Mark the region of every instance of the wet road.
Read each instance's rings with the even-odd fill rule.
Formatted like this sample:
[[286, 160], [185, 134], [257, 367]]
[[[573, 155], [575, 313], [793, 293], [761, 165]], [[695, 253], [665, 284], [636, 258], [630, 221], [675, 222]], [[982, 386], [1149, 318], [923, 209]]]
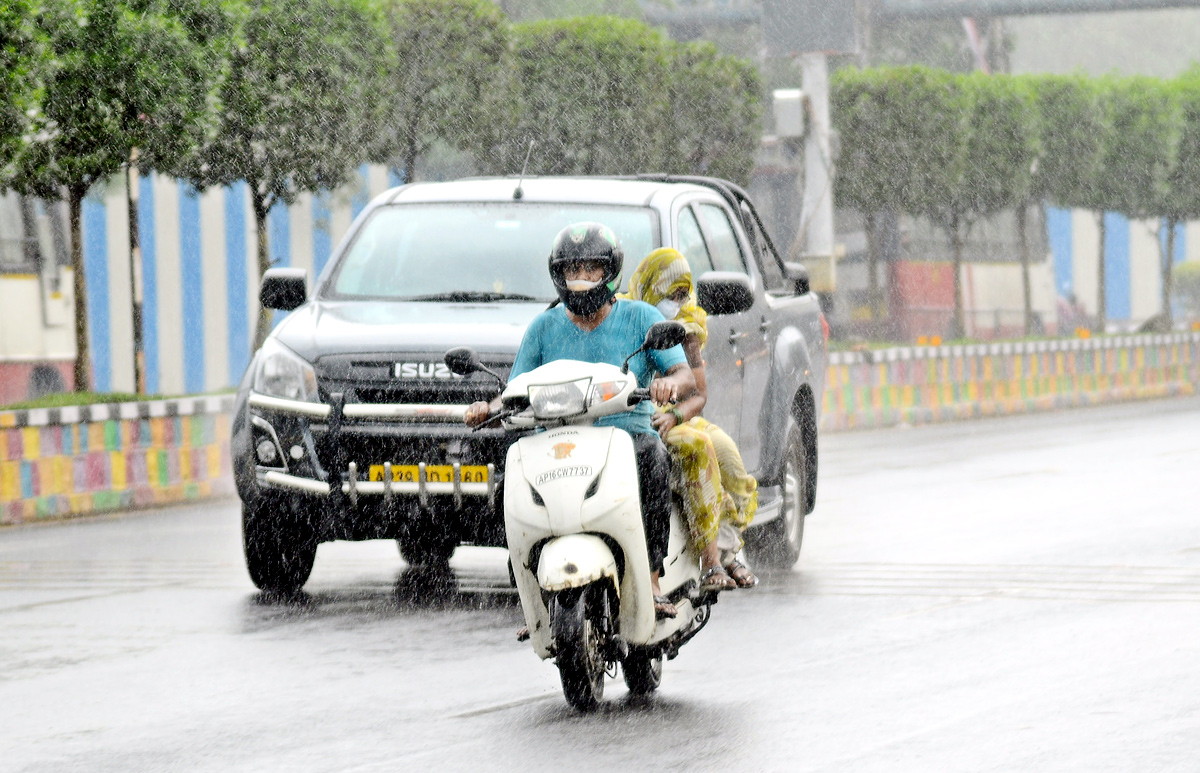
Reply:
[[607, 706], [593, 716], [574, 715], [562, 701], [556, 671], [513, 637], [519, 618], [500, 551], [460, 550], [454, 559], [462, 592], [446, 594], [405, 570], [391, 542], [323, 544], [303, 604], [275, 605], [257, 595], [241, 565], [238, 510], [232, 501], [69, 524], [0, 530], [0, 770], [379, 771], [409, 768], [459, 770], [1196, 771], [1200, 742], [1200, 400], [1188, 399], [1019, 418], [823, 437], [819, 502], [796, 571], [767, 575], [759, 589], [725, 595], [709, 628], [667, 665], [662, 690], [647, 703], [628, 700], [621, 681], [609, 681]]

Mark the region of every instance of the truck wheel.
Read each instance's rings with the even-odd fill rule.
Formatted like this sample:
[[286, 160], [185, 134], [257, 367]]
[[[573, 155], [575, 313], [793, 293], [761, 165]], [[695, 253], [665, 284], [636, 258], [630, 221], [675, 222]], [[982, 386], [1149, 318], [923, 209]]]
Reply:
[[299, 591], [311, 574], [318, 544], [311, 527], [293, 513], [287, 502], [271, 502], [250, 506], [244, 504], [242, 510], [243, 532], [243, 546], [248, 572], [253, 583], [264, 592], [292, 595]]
[[634, 649], [622, 663], [622, 670], [627, 687], [632, 694], [639, 695], [647, 695], [655, 691], [661, 684], [663, 664], [661, 654], [654, 655], [648, 651], [640, 649]]
[[806, 454], [801, 427], [790, 417], [788, 422], [783, 489], [782, 511], [779, 517], [757, 528], [753, 527], [746, 532], [746, 544], [753, 562], [769, 568], [785, 569], [793, 567], [799, 557], [803, 535], [807, 479], [805, 474], [806, 464]]
[[565, 697], [571, 706], [580, 711], [590, 711], [596, 708], [603, 697], [606, 662], [604, 651], [603, 589], [594, 583], [579, 590], [560, 591], [552, 598], [549, 612], [556, 658]]
[[396, 540], [402, 558], [411, 566], [418, 566], [441, 569], [448, 569], [450, 560], [457, 546], [457, 540], [451, 540], [443, 538], [432, 538], [422, 535], [409, 535]]

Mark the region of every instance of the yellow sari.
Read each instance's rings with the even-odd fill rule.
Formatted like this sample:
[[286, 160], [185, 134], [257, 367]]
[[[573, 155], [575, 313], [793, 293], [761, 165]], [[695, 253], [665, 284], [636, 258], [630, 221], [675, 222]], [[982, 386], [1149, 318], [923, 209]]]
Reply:
[[[673, 487], [683, 497], [691, 537], [697, 549], [702, 551], [715, 540], [722, 522], [731, 523], [740, 534], [751, 522], [757, 507], [757, 480], [746, 472], [735, 442], [720, 428], [700, 417], [695, 417], [670, 429], [664, 440], [675, 461]], [[696, 335], [702, 348], [707, 340], [706, 314], [697, 302], [689, 265], [681, 253], [671, 248], [662, 248], [652, 252], [643, 259], [631, 277], [628, 292], [621, 296], [655, 305], [682, 290], [687, 290], [688, 298], [674, 318], [682, 323], [689, 335]]]

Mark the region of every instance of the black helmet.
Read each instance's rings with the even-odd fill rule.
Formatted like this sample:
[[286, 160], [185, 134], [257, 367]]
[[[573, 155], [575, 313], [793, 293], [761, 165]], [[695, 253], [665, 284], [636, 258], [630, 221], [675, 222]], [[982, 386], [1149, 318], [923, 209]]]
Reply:
[[[588, 316], [596, 312], [612, 299], [618, 290], [624, 257], [623, 251], [612, 229], [602, 224], [594, 222], [582, 222], [567, 226], [556, 237], [549, 259], [549, 268], [552, 280], [559, 297], [568, 310], [577, 315]], [[564, 274], [566, 264], [575, 261], [594, 261], [604, 264], [604, 277], [598, 285], [586, 291], [572, 291], [568, 289]]]

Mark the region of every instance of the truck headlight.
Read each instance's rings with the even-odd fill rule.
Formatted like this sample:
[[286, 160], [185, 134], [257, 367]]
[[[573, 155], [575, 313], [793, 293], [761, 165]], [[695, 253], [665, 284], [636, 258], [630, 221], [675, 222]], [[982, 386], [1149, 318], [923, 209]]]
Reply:
[[536, 418], [541, 419], [561, 418], [581, 414], [587, 409], [585, 398], [590, 385], [590, 378], [577, 381], [543, 385], [530, 385], [528, 392], [530, 404]]
[[315, 402], [319, 401], [316, 377], [312, 366], [285, 346], [273, 339], [268, 339], [263, 345], [257, 370], [254, 380], [253, 389], [260, 394], [300, 401]]

